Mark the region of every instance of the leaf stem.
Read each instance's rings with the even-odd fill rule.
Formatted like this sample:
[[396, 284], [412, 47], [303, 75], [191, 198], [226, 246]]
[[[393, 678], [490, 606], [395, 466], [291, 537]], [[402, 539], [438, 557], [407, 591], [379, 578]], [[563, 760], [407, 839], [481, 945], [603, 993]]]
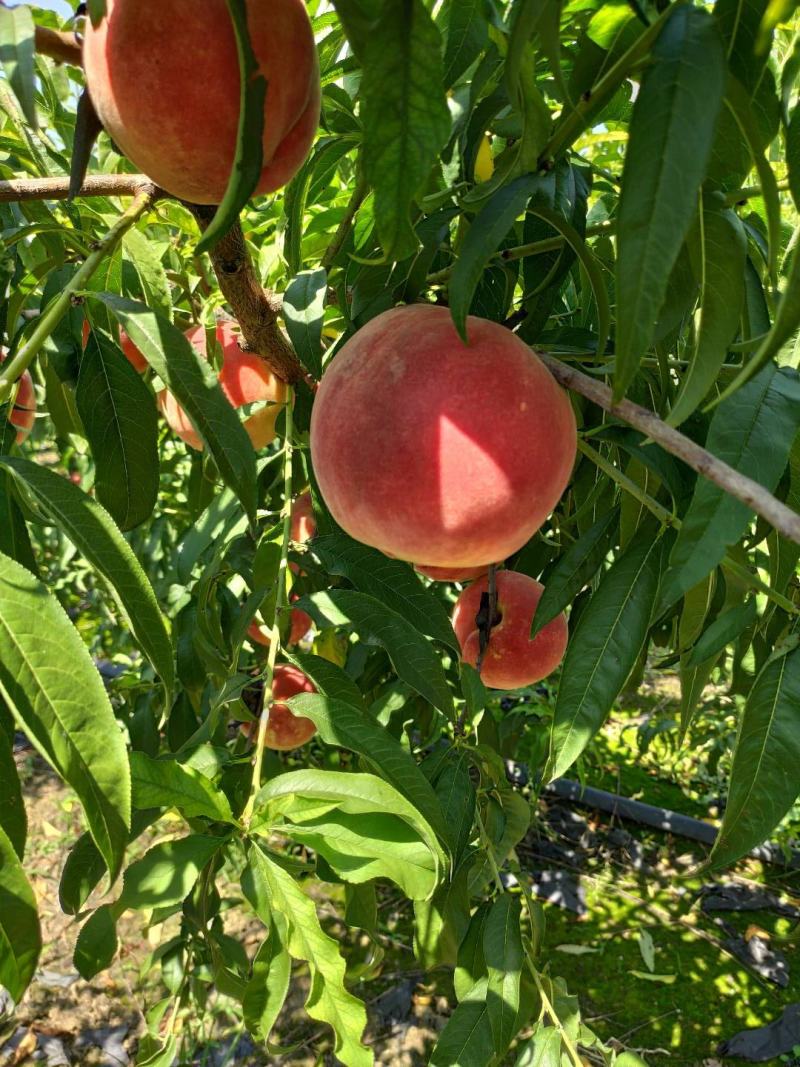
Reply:
[[495, 883], [498, 890], [501, 894], [505, 892], [505, 888], [502, 882], [499, 869], [494, 855], [494, 851], [492, 843], [485, 828], [480, 812], [479, 807], [476, 805], [475, 813], [480, 836], [482, 842], [485, 849]]
[[292, 467], [293, 453], [293, 391], [290, 386], [285, 409], [285, 434], [283, 450], [284, 462], [284, 499], [282, 512], [283, 522], [282, 540], [277, 582], [277, 589], [270, 629], [270, 642], [266, 666], [262, 676], [263, 685], [261, 697], [261, 706], [249, 798], [242, 814], [242, 822], [246, 833], [253, 814], [257, 794], [260, 787], [266, 736], [272, 699], [272, 689], [277, 656], [281, 646], [279, 621], [281, 612], [288, 606], [287, 590], [288, 552], [291, 539]]
[[151, 185], [140, 188], [133, 200], [114, 225], [97, 244], [70, 281], [42, 314], [27, 340], [14, 357], [0, 368], [0, 405], [7, 400], [16, 381], [21, 377], [69, 309], [74, 295], [84, 290], [103, 260], [113, 253], [124, 235], [151, 207], [156, 196], [155, 187]]

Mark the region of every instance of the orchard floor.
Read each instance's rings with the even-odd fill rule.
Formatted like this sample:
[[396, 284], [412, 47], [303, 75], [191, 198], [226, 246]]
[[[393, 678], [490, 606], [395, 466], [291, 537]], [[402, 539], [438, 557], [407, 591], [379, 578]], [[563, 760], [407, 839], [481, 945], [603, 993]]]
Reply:
[[[545, 957], [553, 974], [566, 979], [571, 992], [579, 994], [583, 1019], [604, 1039], [638, 1051], [652, 1067], [713, 1067], [744, 1062], [716, 1055], [718, 1043], [744, 1029], [769, 1023], [789, 1004], [800, 1001], [800, 952], [777, 941], [790, 930], [790, 921], [769, 911], [706, 914], [697, 906], [701, 880], [685, 877], [703, 852], [691, 843], [581, 810], [542, 803], [537, 825], [518, 851], [523, 867], [561, 873], [568, 895], [579, 894], [586, 909], [582, 916], [548, 903]], [[40, 1062], [52, 1066], [119, 1067], [133, 1061], [137, 1037], [144, 1026], [140, 1009], [165, 995], [155, 972], [142, 976], [142, 964], [155, 945], [172, 935], [169, 925], [144, 933], [137, 916], [126, 916], [121, 927], [122, 954], [111, 969], [88, 984], [75, 975], [71, 955], [76, 929], [57, 907], [58, 877], [69, 847], [81, 825], [76, 802], [28, 749], [17, 754], [24, 779], [30, 826], [26, 865], [40, 901], [46, 945], [37, 977], [12, 1022], [0, 1031], [0, 1067]], [[396, 895], [386, 895], [380, 910], [385, 957], [380, 975], [357, 991], [367, 1000], [370, 1019], [368, 1034], [379, 1064], [407, 1067], [422, 1066], [446, 1018], [451, 979], [443, 972], [423, 983], [411, 952], [408, 918]], [[324, 1032], [306, 1021], [302, 1012], [305, 988], [301, 974], [277, 1026], [278, 1044], [293, 1050], [282, 1056], [254, 1048], [223, 1004], [217, 1005], [204, 1027], [192, 1026], [179, 1063], [199, 1067], [333, 1064]], [[658, 776], [663, 753], [636, 759], [621, 726], [631, 728], [628, 715], [611, 722], [588, 770], [587, 782], [706, 819], [709, 806], [691, 784], [684, 789]], [[722, 942], [737, 932], [747, 940], [756, 934], [785, 955], [790, 977], [785, 989], [769, 983], [722, 949]], [[765, 884], [795, 904], [800, 903], [800, 875], [752, 861], [721, 880], [746, 885]], [[239, 908], [228, 928], [252, 953], [259, 939], [259, 927]], [[320, 898], [317, 903], [330, 934], [344, 936], [330, 901]], [[768, 1062], [785, 1066], [800, 1062], [789, 1057]]]

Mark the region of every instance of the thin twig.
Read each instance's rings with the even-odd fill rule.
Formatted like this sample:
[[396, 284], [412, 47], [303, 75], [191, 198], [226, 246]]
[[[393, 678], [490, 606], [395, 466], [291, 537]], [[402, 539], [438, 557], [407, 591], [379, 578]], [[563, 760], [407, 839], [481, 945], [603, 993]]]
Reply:
[[[53, 178], [15, 179], [0, 181], [0, 202], [14, 202], [67, 199], [69, 195], [69, 178], [55, 177]], [[80, 197], [99, 196], [135, 196], [144, 188], [153, 188], [153, 183], [143, 174], [110, 174], [92, 176], [85, 179], [78, 193]]]
[[771, 524], [777, 532], [800, 545], [800, 515], [789, 508], [756, 481], [741, 473], [664, 422], [653, 412], [628, 400], [613, 403], [611, 388], [545, 353], [539, 352], [539, 356], [559, 383], [585, 397], [610, 414], [639, 430], [701, 475], [740, 501]]
[[82, 66], [82, 44], [74, 32], [66, 31], [57, 31], [43, 26], [35, 25], [35, 48], [38, 53], [48, 56], [58, 62], [64, 62], [77, 66]]

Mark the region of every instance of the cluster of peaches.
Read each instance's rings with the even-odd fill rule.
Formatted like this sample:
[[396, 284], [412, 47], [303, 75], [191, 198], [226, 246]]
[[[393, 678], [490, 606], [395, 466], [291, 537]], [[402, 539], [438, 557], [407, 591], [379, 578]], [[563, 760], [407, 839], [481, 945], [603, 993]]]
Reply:
[[[492, 322], [470, 317], [466, 344], [456, 333], [447, 307], [417, 305], [385, 311], [348, 340], [328, 366], [314, 400], [311, 427], [311, 458], [324, 502], [340, 526], [355, 539], [411, 564], [430, 579], [467, 583], [456, 603], [452, 622], [466, 663], [479, 666], [482, 680], [489, 688], [514, 689], [540, 681], [560, 664], [567, 642], [567, 619], [559, 615], [530, 639], [531, 623], [543, 590], [533, 578], [507, 569], [496, 572], [496, 611], [488, 618], [489, 569], [516, 554], [541, 526], [565, 490], [576, 455], [576, 426], [570, 402], [534, 353], [508, 330]], [[86, 25], [84, 63], [90, 96], [104, 127], [132, 162], [171, 195], [194, 203], [217, 204], [223, 199], [235, 156], [240, 103], [237, 47], [225, 0], [107, 0], [107, 14], [97, 26]], [[271, 192], [286, 184], [305, 161], [318, 125], [321, 92], [315, 42], [303, 0], [275, 0], [248, 8], [248, 30], [255, 58], [267, 81], [262, 170], [256, 193]], [[245, 425], [255, 448], [264, 448], [275, 436], [275, 420], [288, 392], [256, 356], [241, 351], [233, 323], [219, 323], [216, 334], [223, 354], [219, 385], [234, 408], [249, 407]], [[286, 664], [276, 667], [266, 744], [283, 750], [306, 742], [314, 732], [313, 722], [293, 716], [282, 700], [315, 687], [299, 670]], [[172, 394], [163, 390], [157, 400], [169, 425], [191, 448], [200, 449], [204, 443]], [[28, 375], [21, 380], [12, 420], [24, 436], [34, 422], [33, 385]], [[316, 532], [308, 494], [294, 502], [292, 538], [306, 542]], [[294, 607], [289, 642], [300, 641], [312, 624], [307, 615]], [[122, 331], [121, 348], [136, 370], [145, 370], [145, 360]], [[186, 336], [206, 356], [206, 330], [196, 326]], [[268, 635], [256, 621], [248, 632], [255, 643], [269, 643]], [[224, 72], [217, 78], [197, 79], [197, 68]]]

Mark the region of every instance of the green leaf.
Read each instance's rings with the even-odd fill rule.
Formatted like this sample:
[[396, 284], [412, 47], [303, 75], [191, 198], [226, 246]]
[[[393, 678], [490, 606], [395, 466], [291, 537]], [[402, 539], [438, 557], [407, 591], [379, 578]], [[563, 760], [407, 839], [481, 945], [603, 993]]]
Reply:
[[575, 542], [558, 560], [548, 575], [546, 584], [532, 621], [530, 636], [532, 640], [539, 631], [572, 604], [579, 592], [593, 579], [613, 545], [619, 519], [619, 508], [613, 508], [608, 511]]
[[622, 398], [636, 375], [640, 360], [650, 345], [658, 315], [666, 295], [669, 277], [697, 209], [697, 194], [704, 177], [711, 147], [713, 131], [722, 102], [725, 80], [725, 57], [718, 27], [710, 13], [689, 5], [674, 8], [653, 49], [653, 61], [644, 74], [631, 119], [619, 212], [616, 300], [617, 312], [615, 398]]
[[303, 366], [316, 379], [320, 379], [322, 371], [322, 327], [327, 288], [327, 272], [324, 268], [298, 273], [288, 286], [284, 295], [282, 310], [290, 340]]
[[791, 807], [800, 792], [797, 770], [800, 759], [800, 733], [797, 729], [797, 710], [800, 705], [800, 648], [768, 662], [757, 678], [749, 695], [739, 729], [731, 772], [727, 806], [720, 831], [708, 861], [710, 868], [726, 867], [765, 840]]
[[268, 86], [253, 50], [248, 31], [246, 0], [226, 0], [236, 42], [240, 81], [240, 104], [235, 159], [223, 200], [197, 245], [196, 253], [200, 255], [210, 250], [230, 229], [238, 220], [241, 211], [255, 191], [261, 177], [263, 162], [263, 144], [266, 102]]
[[202, 869], [224, 843], [223, 839], [197, 835], [191, 835], [177, 840], [162, 842], [154, 846], [139, 860], [125, 870], [122, 894], [115, 905], [116, 913], [120, 914], [127, 909], [166, 907], [179, 903], [185, 899], [191, 891]]
[[469, 774], [471, 763], [468, 752], [462, 749], [452, 755], [446, 762], [436, 781], [435, 789], [444, 817], [445, 822], [450, 831], [450, 841], [454, 862], [458, 863], [468, 844], [472, 833], [476, 804], [476, 791]]
[[488, 260], [498, 249], [517, 218], [523, 213], [528, 202], [539, 183], [539, 179], [532, 175], [523, 175], [495, 192], [472, 222], [464, 240], [450, 280], [449, 293], [452, 317], [460, 335], [467, 341], [467, 318], [474, 295]]
[[130, 824], [130, 774], [124, 741], [99, 675], [87, 651], [60, 604], [39, 581], [17, 563], [0, 554], [0, 693], [4, 696], [18, 722], [40, 753], [75, 791], [83, 807], [93, 837], [114, 881], [122, 863]]
[[14, 1001], [19, 1003], [33, 976], [42, 946], [41, 934], [35, 896], [12, 844], [4, 830], [0, 827], [0, 986], [5, 987]]
[[329, 574], [344, 576], [361, 592], [374, 597], [406, 619], [418, 631], [457, 651], [458, 647], [448, 614], [440, 602], [420, 580], [411, 566], [398, 560], [390, 559], [376, 549], [363, 545], [341, 533], [314, 539], [311, 550], [322, 562]]
[[481, 979], [469, 992], [453, 1012], [439, 1038], [429, 1061], [430, 1067], [484, 1067], [495, 1062], [494, 1041], [487, 1002], [487, 979]]
[[380, 11], [381, 0], [333, 0], [333, 6], [354, 52], [358, 56], [362, 55], [370, 35], [373, 31], [375, 22]]
[[258, 794], [252, 830], [273, 826], [277, 814], [288, 820], [284, 832], [311, 845], [346, 880], [358, 883], [382, 876], [393, 879], [412, 900], [431, 897], [446, 861], [433, 830], [412, 804], [392, 786], [373, 775], [311, 770], [301, 770], [280, 775], [266, 784]]
[[112, 905], [103, 905], [93, 912], [81, 929], [76, 944], [73, 957], [75, 968], [84, 980], [89, 981], [112, 964], [118, 948], [116, 924]]
[[22, 795], [21, 785], [13, 755], [13, 737], [8, 734], [0, 723], [0, 828], [7, 836], [20, 860], [24, 859], [24, 854], [27, 832], [27, 817]]
[[363, 696], [357, 685], [342, 668], [328, 660], [316, 655], [295, 650], [282, 650], [282, 655], [302, 670], [311, 680], [322, 695], [349, 704], [358, 709], [366, 710]]
[[142, 752], [132, 751], [130, 757], [134, 807], [139, 809], [158, 808], [176, 808], [187, 818], [202, 817], [221, 822], [234, 822], [228, 798], [207, 777], [198, 771], [169, 759], [153, 759]]
[[76, 394], [77, 407], [91, 448], [96, 469], [95, 490], [98, 501], [108, 510], [121, 530], [129, 530], [148, 520], [155, 507], [159, 486], [158, 421], [157, 412], [151, 391], [117, 346], [97, 331], [92, 331], [82, 356]]
[[488, 43], [488, 25], [484, 0], [451, 0], [447, 10], [447, 20], [446, 41], [444, 55], [444, 88], [448, 89], [455, 84], [468, 68], [474, 63]]
[[93, 26], [97, 26], [106, 15], [106, 0], [87, 0], [87, 8]]
[[305, 1007], [310, 1017], [331, 1025], [335, 1036], [334, 1053], [346, 1067], [372, 1067], [373, 1055], [360, 1041], [367, 1022], [364, 1005], [344, 987], [345, 963], [339, 952], [337, 943], [322, 931], [314, 904], [287, 872], [267, 859], [258, 847], [252, 845], [248, 852], [250, 876], [259, 897], [268, 901], [271, 912], [280, 915], [286, 924], [288, 934], [285, 944], [292, 957], [308, 964], [311, 980]]
[[695, 668], [715, 656], [728, 645], [733, 643], [743, 631], [755, 623], [757, 616], [757, 604], [755, 598], [750, 598], [720, 615], [704, 632], [695, 644], [685, 662], [685, 666], [689, 669]]
[[19, 103], [27, 121], [35, 130], [38, 126], [36, 107], [35, 31], [31, 9], [26, 5], [13, 8], [0, 7], [0, 59], [5, 76]]
[[171, 691], [174, 686], [174, 666], [172, 646], [165, 619], [159, 608], [152, 586], [133, 552], [104, 508], [81, 490], [54, 472], [24, 459], [0, 456], [0, 466], [5, 466], [17, 481], [70, 539], [93, 567], [106, 579], [130, 623], [133, 634], [167, 688]]
[[411, 205], [423, 188], [450, 130], [450, 118], [444, 91], [440, 35], [422, 0], [385, 0], [377, 23], [371, 29], [362, 46], [361, 115], [363, 126], [363, 160], [366, 177], [374, 191], [376, 227], [387, 259], [401, 260], [417, 251], [418, 242], [410, 218]]
[[796, 208], [800, 208], [800, 101], [793, 109], [790, 121], [785, 130], [785, 152], [790, 191]]
[[199, 357], [196, 350], [180, 330], [161, 315], [142, 304], [110, 293], [91, 293], [92, 297], [100, 300], [111, 309], [131, 339], [174, 395], [207, 445], [225, 483], [236, 493], [251, 521], [255, 519], [256, 501], [256, 459], [250, 440], [234, 409], [225, 397], [208, 364]]
[[452, 695], [447, 683], [439, 657], [432, 646], [406, 619], [374, 597], [356, 591], [341, 589], [332, 589], [301, 597], [296, 606], [312, 615], [319, 624], [352, 625], [362, 637], [370, 637], [385, 648], [398, 675], [444, 713], [452, 716], [453, 710]]
[[[769, 366], [716, 409], [709, 428], [705, 448], [741, 473], [755, 479], [770, 492], [774, 490], [785, 468], [800, 420], [800, 379], [795, 371]], [[738, 542], [751, 519], [752, 512], [747, 505], [729, 495], [715, 484], [700, 477], [670, 557], [670, 567], [662, 581], [661, 604], [666, 607], [674, 603], [721, 562], [728, 547]]]
[[168, 278], [159, 253], [159, 245], [150, 239], [146, 232], [135, 228], [128, 231], [123, 238], [123, 251], [124, 255], [123, 272], [126, 264], [130, 263], [135, 271], [145, 298], [144, 302], [172, 321], [173, 315], [172, 295]]
[[0, 551], [24, 566], [36, 576], [40, 576], [25, 520], [18, 502], [11, 477], [3, 473], [0, 477]]
[[517, 1030], [517, 1018], [520, 1007], [520, 990], [523, 964], [525, 959], [521, 931], [521, 900], [504, 893], [495, 900], [486, 920], [483, 945], [485, 961], [488, 969], [487, 1004], [490, 1024], [493, 1035], [495, 1054], [503, 1054], [509, 1046]]
[[643, 525], [628, 547], [603, 576], [597, 589], [582, 612], [565, 657], [553, 721], [548, 762], [543, 777], [547, 781], [560, 777], [583, 751], [593, 735], [600, 729], [616, 697], [636, 663], [647, 634], [658, 588], [663, 544], [651, 523]]
[[290, 706], [294, 713], [313, 719], [323, 743], [355, 751], [379, 774], [405, 796], [432, 827], [442, 841], [449, 841], [449, 832], [433, 789], [418, 765], [397, 740], [379, 723], [359, 708], [327, 697], [305, 694], [291, 699]]
[[694, 348], [689, 366], [680, 383], [680, 389], [667, 419], [669, 425], [678, 426], [694, 412], [717, 381], [720, 369], [725, 360], [728, 348], [738, 332], [744, 297], [744, 275], [747, 250], [747, 237], [743, 224], [735, 212], [720, 203], [707, 200], [700, 203], [699, 246], [701, 290], [699, 319], [697, 325]]
[[422, 966], [429, 969], [441, 964], [452, 966], [457, 962], [459, 948], [470, 924], [470, 904], [469, 879], [473, 869], [476, 852], [472, 850], [464, 855], [451, 877], [439, 886], [431, 901], [414, 901], [414, 953]]
[[267, 1041], [285, 1001], [291, 975], [291, 958], [285, 946], [285, 924], [281, 919], [271, 916], [267, 907], [262, 918], [268, 923], [268, 934], [260, 946], [253, 960], [251, 976], [247, 983], [242, 1003], [243, 1017], [247, 1031], [260, 1041]]
[[491, 902], [483, 901], [472, 915], [469, 926], [459, 947], [457, 965], [454, 974], [454, 987], [457, 999], [461, 1002], [478, 981], [489, 976], [484, 953], [484, 933], [489, 912], [492, 906]]
[[[518, 1057], [515, 1063], [515, 1067], [562, 1067], [562, 1041], [560, 1031], [554, 1026], [545, 1026], [541, 1023], [535, 1034], [520, 1048]], [[620, 1064], [620, 1056], [615, 1061], [616, 1066]]]

